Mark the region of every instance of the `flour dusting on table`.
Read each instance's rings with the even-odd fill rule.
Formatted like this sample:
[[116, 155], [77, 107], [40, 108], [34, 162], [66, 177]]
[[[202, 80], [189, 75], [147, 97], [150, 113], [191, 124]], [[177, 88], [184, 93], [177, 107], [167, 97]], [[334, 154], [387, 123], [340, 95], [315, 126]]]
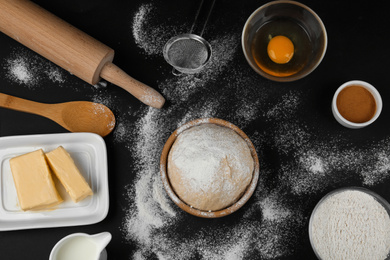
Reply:
[[54, 83], [61, 84], [65, 82], [65, 78], [63, 70], [54, 64], [35, 53], [29, 50], [26, 50], [20, 47], [18, 48], [14, 48], [10, 55], [1, 65], [6, 73], [5, 76], [11, 81], [25, 86], [32, 89], [37, 88], [45, 80], [49, 80]]
[[[169, 75], [159, 83], [159, 88], [170, 105], [160, 110], [146, 107], [138, 111], [136, 123], [124, 122], [113, 135], [124, 144], [131, 139], [133, 144], [128, 146], [134, 157], [135, 180], [128, 188], [129, 207], [124, 218], [122, 230], [127, 240], [137, 248], [132, 253], [131, 259], [194, 259], [272, 259], [289, 256], [300, 250], [307, 233], [308, 213], [315, 202], [310, 196], [319, 194], [346, 181], [342, 176], [351, 176], [359, 180], [359, 185], [374, 185], [390, 178], [390, 139], [369, 145], [367, 149], [350, 148], [348, 140], [337, 135], [332, 140], [327, 136], [317, 136], [312, 133], [315, 125], [301, 116], [306, 94], [297, 89], [278, 89], [281, 94], [275, 95], [277, 87], [236, 62], [241, 56], [239, 37], [240, 27], [222, 35], [217, 35], [210, 40], [213, 50], [212, 60], [199, 74], [175, 76]], [[235, 214], [238, 220], [232, 225], [222, 219], [205, 223], [179, 209], [168, 197], [161, 182], [159, 171], [159, 160], [164, 143], [173, 131], [188, 121], [204, 117], [219, 117], [235, 124], [247, 134], [257, 149], [260, 162], [260, 178], [258, 186], [251, 200]], [[153, 4], [141, 5], [133, 18], [133, 36], [137, 45], [149, 55], [162, 55], [161, 48], [166, 40], [144, 37], [154, 30], [172, 30], [151, 23]], [[255, 129], [250, 128], [256, 122], [267, 127]], [[198, 228], [197, 221], [201, 221], [207, 228]], [[214, 87], [215, 82], [224, 87], [220, 90]], [[184, 238], [181, 234], [184, 229], [188, 231]], [[275, 157], [270, 160], [270, 152]]]
[[[165, 79], [158, 82], [156, 89], [162, 93], [169, 103], [161, 110], [142, 105], [139, 110], [120, 111], [119, 98], [106, 90], [107, 82], [99, 83], [92, 88], [92, 101], [102, 103], [114, 111], [117, 124], [112, 135], [113, 144], [126, 148], [132, 163], [127, 174], [135, 176], [127, 189], [128, 207], [125, 212], [121, 229], [125, 238], [131, 245], [131, 259], [241, 259], [274, 259], [280, 257], [287, 258], [302, 249], [302, 243], [307, 237], [307, 224], [312, 207], [323, 192], [348, 183], [352, 179], [355, 184], [371, 187], [382, 184], [390, 179], [390, 136], [378, 142], [367, 143], [364, 148], [354, 148], [346, 135], [317, 135], [312, 133], [318, 124], [305, 118], [306, 90], [312, 86], [285, 88], [278, 84], [269, 82], [249, 69], [249, 65], [244, 66], [240, 42], [241, 28], [236, 27], [209, 38], [213, 51], [212, 61], [198, 74], [175, 76], [167, 74]], [[218, 117], [231, 122], [241, 128], [250, 138], [257, 150], [260, 162], [260, 177], [258, 186], [250, 201], [234, 214], [236, 218], [234, 222], [226, 218], [206, 222], [191, 216], [179, 209], [168, 197], [163, 187], [159, 173], [159, 158], [165, 142], [173, 131], [188, 121], [203, 117]], [[57, 86], [65, 86], [68, 73], [34, 53], [21, 48], [16, 48], [0, 65], [3, 69], [1, 76], [13, 83], [31, 89], [39, 88], [42, 82], [50, 81]], [[184, 27], [156, 23], [155, 15], [157, 10], [153, 3], [140, 5], [134, 13], [130, 30], [135, 43], [148, 59], [162, 58], [162, 47], [170, 37], [186, 31]], [[199, 220], [205, 228], [198, 228]], [[185, 229], [186, 237], [179, 235]], [[317, 120], [324, 120], [323, 114]], [[319, 113], [314, 110], [311, 114]]]
[[155, 16], [154, 14], [159, 11], [151, 2], [146, 4], [142, 4], [135, 13], [133, 17], [132, 25], [131, 29], [132, 31], [132, 35], [137, 46], [143, 50], [146, 54], [151, 55], [155, 55], [162, 54], [164, 44], [169, 38], [183, 30], [177, 27], [166, 24], [161, 24], [162, 20], [161, 19], [157, 20], [153, 19]]
[[[127, 129], [126, 125], [121, 126], [120, 136], [134, 136], [134, 145], [131, 149], [137, 161], [136, 167], [137, 175], [135, 183], [129, 187], [129, 198], [132, 202], [124, 220], [123, 231], [128, 240], [138, 243], [138, 250], [133, 253], [133, 259], [147, 259], [151, 257], [156, 257], [160, 259], [191, 259], [197, 255], [205, 259], [241, 259], [251, 253], [257, 252], [263, 256], [269, 258], [291, 252], [292, 248], [284, 245], [283, 237], [293, 235], [288, 230], [301, 225], [302, 221], [287, 223], [287, 216], [302, 218], [300, 210], [289, 209], [287, 205], [280, 205], [284, 198], [276, 198], [277, 194], [273, 194], [273, 201], [269, 198], [258, 198], [260, 204], [255, 203], [244, 215], [242, 221], [233, 227], [225, 227], [221, 224], [207, 230], [195, 229], [193, 235], [184, 239], [175, 233], [174, 229], [186, 223], [189, 216], [180, 210], [169, 199], [160, 180], [158, 159], [165, 141], [173, 130], [185, 123], [196, 118], [221, 116], [229, 110], [229, 105], [238, 104], [237, 112], [223, 118], [232, 122], [241, 122], [243, 126], [258, 116], [257, 112], [261, 106], [259, 99], [249, 95], [243, 95], [236, 89], [243, 84], [247, 85], [241, 92], [251, 92], [257, 88], [253, 83], [254, 77], [250, 76], [245, 79], [239, 77], [239, 71], [229, 70], [231, 63], [240, 49], [239, 42], [233, 33], [210, 40], [213, 50], [213, 58], [201, 73], [192, 75], [170, 76], [159, 85], [168, 101], [172, 102], [169, 107], [159, 110], [152, 108], [145, 108], [143, 113], [137, 121], [133, 130]], [[210, 85], [226, 72], [231, 73], [230, 77], [225, 78], [226, 89], [222, 90], [218, 93], [211, 93], [207, 98], [202, 94], [210, 89]], [[141, 16], [145, 23], [147, 12], [141, 7], [141, 13], [135, 20], [138, 24]], [[150, 40], [143, 43], [148, 45], [152, 44]], [[269, 222], [278, 223], [273, 227]], [[263, 87], [269, 85], [264, 82]], [[161, 45], [158, 41], [155, 46]], [[126, 128], [128, 132], [124, 133]]]

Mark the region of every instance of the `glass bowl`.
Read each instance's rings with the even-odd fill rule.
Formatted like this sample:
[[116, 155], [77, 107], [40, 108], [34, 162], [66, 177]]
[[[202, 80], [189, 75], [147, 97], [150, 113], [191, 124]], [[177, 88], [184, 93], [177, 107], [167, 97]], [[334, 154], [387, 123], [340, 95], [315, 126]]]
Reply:
[[[273, 1], [263, 5], [253, 12], [247, 20], [244, 26], [241, 39], [242, 48], [246, 59], [251, 67], [259, 74], [268, 79], [280, 82], [291, 82], [303, 78], [312, 72], [321, 62], [325, 54], [327, 47], [327, 35], [325, 27], [321, 19], [315, 12], [305, 5], [294, 1], [289, 1], [282, 0], [278, 1]], [[252, 44], [256, 34], [262, 30], [268, 24], [281, 19], [293, 22], [305, 31], [309, 40], [311, 46], [307, 54], [305, 49], [302, 55], [306, 55], [304, 64], [296, 62], [298, 68], [293, 74], [286, 76], [279, 76], [271, 75], [269, 70], [262, 68], [256, 61], [253, 55], [252, 48]], [[280, 27], [275, 29], [283, 30]], [[288, 33], [289, 29], [284, 31]]]

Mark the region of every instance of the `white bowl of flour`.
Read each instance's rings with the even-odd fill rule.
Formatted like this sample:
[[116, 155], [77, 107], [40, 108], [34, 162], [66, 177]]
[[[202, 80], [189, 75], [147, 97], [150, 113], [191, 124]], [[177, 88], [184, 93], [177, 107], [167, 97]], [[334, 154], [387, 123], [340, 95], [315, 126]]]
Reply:
[[324, 196], [317, 204], [312, 213], [309, 224], [309, 234], [310, 242], [315, 253], [318, 258], [324, 260], [332, 259], [375, 260], [389, 259], [390, 245], [390, 206], [388, 202], [377, 194], [367, 189], [359, 187], [349, 187], [335, 190]]

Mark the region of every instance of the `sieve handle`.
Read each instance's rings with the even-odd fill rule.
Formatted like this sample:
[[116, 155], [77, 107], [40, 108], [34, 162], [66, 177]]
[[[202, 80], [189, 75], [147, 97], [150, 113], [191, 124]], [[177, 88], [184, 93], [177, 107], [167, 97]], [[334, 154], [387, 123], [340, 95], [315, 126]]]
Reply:
[[195, 16], [195, 18], [193, 24], [191, 28], [190, 33], [196, 34], [200, 36], [204, 35], [203, 34], [211, 14], [215, 4], [216, 0], [209, 1], [203, 0], [202, 0], [200, 5]]

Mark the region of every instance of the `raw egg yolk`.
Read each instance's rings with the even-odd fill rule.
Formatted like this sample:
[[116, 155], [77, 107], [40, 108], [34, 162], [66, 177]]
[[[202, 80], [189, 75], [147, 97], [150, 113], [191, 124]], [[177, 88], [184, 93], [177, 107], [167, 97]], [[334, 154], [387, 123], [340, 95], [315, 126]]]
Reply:
[[272, 38], [269, 43], [267, 49], [268, 55], [273, 62], [280, 64], [284, 64], [289, 62], [293, 56], [294, 54], [294, 46], [291, 40], [284, 36], [280, 35]]

